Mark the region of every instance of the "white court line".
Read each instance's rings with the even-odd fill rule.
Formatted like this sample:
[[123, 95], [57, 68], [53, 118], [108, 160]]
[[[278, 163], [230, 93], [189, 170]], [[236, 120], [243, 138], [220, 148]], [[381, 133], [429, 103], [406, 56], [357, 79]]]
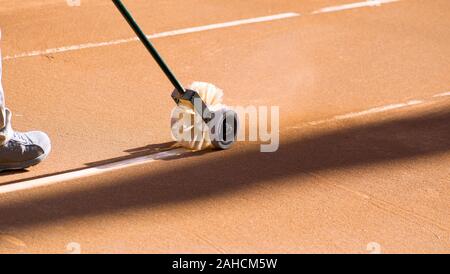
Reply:
[[353, 3], [345, 4], [336, 6], [326, 7], [313, 12], [312, 14], [326, 13], [346, 10], [364, 7], [369, 7], [380, 6], [383, 4], [391, 3], [401, 1], [399, 0], [368, 0], [368, 1]]
[[[411, 100], [405, 103], [390, 104], [384, 106], [376, 107], [372, 108], [358, 112], [353, 112], [345, 114], [335, 116], [331, 118], [321, 120], [306, 122], [303, 126], [299, 126], [289, 127], [289, 129], [298, 129], [302, 128], [306, 125], [307, 126], [314, 126], [338, 121], [347, 120], [363, 116], [367, 116], [367, 115], [385, 112], [392, 110], [399, 109], [411, 106], [422, 104], [427, 102], [427, 100]], [[450, 92], [446, 92], [444, 93], [436, 94], [430, 97], [434, 98], [438, 98], [450, 96]], [[428, 100], [429, 103], [433, 100]]]
[[171, 157], [188, 153], [190, 151], [179, 148], [176, 149], [158, 153], [151, 155], [134, 158], [103, 165], [84, 169], [41, 178], [29, 180], [13, 184], [0, 186], [0, 194], [3, 194], [32, 189], [56, 184], [76, 179], [88, 177], [112, 171], [149, 163]]
[[450, 92], [447, 92], [443, 93], [437, 94], [432, 97], [436, 98], [439, 97], [443, 97], [450, 96]]
[[420, 104], [424, 103], [424, 101], [418, 100], [412, 100], [405, 103], [402, 103], [394, 104], [378, 107], [373, 108], [359, 112], [354, 112], [346, 114], [334, 116], [334, 117], [327, 119], [309, 122], [306, 124], [314, 126], [323, 124], [336, 121], [339, 121], [351, 119], [376, 113], [380, 113], [392, 110]]
[[[152, 39], [174, 36], [205, 31], [226, 28], [243, 25], [266, 22], [301, 16], [300, 14], [295, 12], [288, 12], [266, 16], [232, 21], [201, 26], [188, 28], [147, 35], [147, 38]], [[108, 41], [65, 46], [42, 50], [38, 50], [11, 55], [3, 57], [4, 61], [21, 58], [46, 55], [51, 54], [94, 48], [123, 44], [139, 41], [138, 37], [133, 37], [129, 38]], [[366, 0], [368, 1], [346, 4], [336, 6], [326, 7], [313, 12], [312, 14], [326, 13], [358, 8], [365, 7], [379, 6], [383, 4], [401, 1], [402, 0]]]
[[[245, 19], [213, 24], [181, 29], [148, 35], [146, 36], [151, 39], [174, 36], [205, 31], [226, 28], [243, 25], [259, 23], [291, 18], [300, 16], [300, 13], [289, 12], [267, 16]], [[4, 57], [3, 60], [7, 60], [51, 54], [80, 50], [122, 44], [138, 41], [140, 40], [136, 37], [121, 39], [109, 41], [66, 46], [22, 53]]]

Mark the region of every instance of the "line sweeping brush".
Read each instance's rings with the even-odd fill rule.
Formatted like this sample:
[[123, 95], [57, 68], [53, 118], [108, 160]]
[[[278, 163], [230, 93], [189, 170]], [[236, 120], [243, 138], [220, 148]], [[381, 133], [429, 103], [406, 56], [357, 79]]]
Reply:
[[177, 79], [156, 49], [138, 25], [127, 9], [123, 4], [121, 0], [112, 0], [115, 5], [169, 80], [175, 88], [171, 95], [177, 106], [171, 116], [171, 124], [172, 134], [177, 141], [183, 146], [192, 150], [200, 150], [212, 147], [218, 149], [229, 149], [235, 142], [238, 134], [239, 124], [238, 117], [235, 111], [231, 110], [222, 104], [223, 91], [212, 84], [201, 82], [195, 82], [190, 85], [189, 89], [185, 89]]

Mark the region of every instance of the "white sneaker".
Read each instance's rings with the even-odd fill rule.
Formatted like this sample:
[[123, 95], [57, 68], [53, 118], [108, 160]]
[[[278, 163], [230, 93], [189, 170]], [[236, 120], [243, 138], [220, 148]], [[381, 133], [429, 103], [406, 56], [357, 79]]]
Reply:
[[38, 131], [24, 132], [26, 133], [16, 132], [12, 129], [11, 122], [11, 113], [8, 109], [4, 109], [4, 126], [0, 131], [0, 171], [24, 169], [37, 164], [44, 160], [49, 154], [51, 150], [51, 143], [49, 137], [45, 133]]

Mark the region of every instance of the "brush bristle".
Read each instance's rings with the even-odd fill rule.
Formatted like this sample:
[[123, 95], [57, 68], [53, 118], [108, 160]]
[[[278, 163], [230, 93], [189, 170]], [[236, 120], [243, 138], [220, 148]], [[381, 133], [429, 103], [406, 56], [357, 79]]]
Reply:
[[[194, 151], [203, 150], [212, 147], [208, 126], [203, 122], [200, 116], [195, 113], [192, 105], [188, 104], [184, 104], [180, 103], [173, 111], [171, 117], [171, 123], [172, 135], [175, 140], [184, 147]], [[213, 111], [223, 107], [222, 103], [223, 91], [219, 88], [212, 84], [203, 82], [193, 82], [189, 87], [190, 90], [196, 91], [208, 107], [209, 109]]]

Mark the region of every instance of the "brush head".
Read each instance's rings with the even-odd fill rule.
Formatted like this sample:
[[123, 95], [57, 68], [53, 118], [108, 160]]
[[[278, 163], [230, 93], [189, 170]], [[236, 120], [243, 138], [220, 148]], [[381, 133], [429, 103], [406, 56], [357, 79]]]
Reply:
[[[211, 139], [210, 128], [203, 121], [202, 117], [196, 113], [192, 104], [184, 101], [180, 101], [176, 108], [172, 111], [171, 120], [171, 129], [173, 138], [184, 147], [194, 151], [203, 150], [214, 146]], [[196, 91], [211, 112], [215, 112], [225, 108], [225, 107], [222, 103], [223, 91], [219, 88], [212, 84], [203, 82], [193, 82], [188, 89], [191, 90]]]

